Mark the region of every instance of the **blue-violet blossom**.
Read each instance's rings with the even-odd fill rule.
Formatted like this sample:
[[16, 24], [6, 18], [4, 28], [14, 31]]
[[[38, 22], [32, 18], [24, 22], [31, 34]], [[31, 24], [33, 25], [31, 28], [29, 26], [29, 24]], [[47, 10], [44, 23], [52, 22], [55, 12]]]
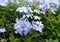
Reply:
[[30, 30], [32, 27], [32, 26], [28, 20], [29, 19], [21, 19], [23, 18], [20, 19], [16, 18], [16, 24], [14, 24], [14, 29], [16, 30], [15, 33], [17, 34], [18, 33], [22, 35], [26, 35]]

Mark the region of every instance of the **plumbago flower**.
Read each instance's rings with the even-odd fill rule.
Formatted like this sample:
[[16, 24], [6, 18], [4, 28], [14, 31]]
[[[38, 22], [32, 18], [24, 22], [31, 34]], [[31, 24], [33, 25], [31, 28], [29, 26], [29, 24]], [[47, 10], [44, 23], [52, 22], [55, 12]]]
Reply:
[[45, 11], [49, 9], [50, 9], [53, 14], [56, 14], [54, 13], [58, 10], [57, 9], [60, 5], [60, 4], [59, 0], [45, 0], [44, 3], [39, 5], [40, 10], [41, 9], [43, 9], [43, 12], [45, 9]]
[[19, 7], [16, 11], [28, 13], [28, 9], [27, 11], [26, 7]]
[[29, 13], [25, 15], [27, 16], [25, 17], [30, 18], [28, 17], [33, 18], [32, 16], [34, 15]]
[[29, 2], [33, 2], [33, 0], [25, 0]]
[[[27, 17], [28, 19], [29, 17], [32, 18], [33, 14], [32, 15], [33, 12], [31, 8], [32, 7], [18, 7], [16, 11], [17, 11], [21, 13], [23, 13], [23, 18]], [[27, 14], [24, 14], [25, 13]]]
[[3, 6], [7, 6], [8, 2], [8, 0], [0, 0], [0, 5]]
[[33, 29], [35, 29], [37, 31], [42, 32], [42, 28], [44, 27], [41, 21], [32, 21]]
[[26, 35], [30, 30], [32, 27], [31, 23], [27, 20], [29, 19], [25, 19], [19, 18], [21, 19], [16, 18], [16, 24], [14, 26], [15, 31], [16, 29], [15, 33], [17, 34], [18, 33], [22, 35]]
[[0, 32], [3, 33], [6, 31], [5, 28], [0, 27]]
[[36, 20], [40, 20], [41, 18], [38, 16], [34, 16], [35, 21]]
[[33, 11], [38, 14], [42, 13], [39, 11], [41, 10], [36, 9]]
[[32, 13], [33, 11], [32, 12], [31, 7], [18, 7], [18, 9], [16, 11], [27, 13], [30, 13], [28, 12]]

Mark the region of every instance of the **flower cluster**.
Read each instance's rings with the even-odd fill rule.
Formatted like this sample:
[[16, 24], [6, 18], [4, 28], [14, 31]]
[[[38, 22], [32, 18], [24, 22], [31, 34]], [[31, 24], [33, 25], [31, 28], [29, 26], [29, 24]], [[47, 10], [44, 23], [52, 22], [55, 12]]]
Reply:
[[[16, 11], [20, 12], [21, 14], [22, 12], [22, 17], [20, 19], [16, 18], [16, 23], [14, 25], [15, 32], [16, 34], [19, 33], [21, 35], [25, 35], [31, 30], [29, 29], [33, 29], [37, 31], [42, 32], [43, 27], [44, 27], [41, 21], [39, 20], [42, 19], [38, 16], [34, 16], [33, 13], [34, 12], [36, 12], [32, 10], [31, 7], [18, 7]], [[30, 18], [33, 20], [29, 21], [29, 19]], [[33, 21], [36, 20], [38, 21]]]
[[0, 5], [3, 6], [7, 6], [8, 2], [7, 0], [0, 0]]
[[30, 30], [31, 29], [33, 29], [37, 31], [42, 32], [42, 28], [44, 27], [41, 21], [32, 21], [32, 23], [29, 22], [28, 19], [19, 18], [21, 19], [16, 18], [16, 23], [14, 25], [15, 33], [17, 34], [18, 33], [22, 35], [26, 35]]
[[[28, 19], [29, 17], [32, 18], [33, 14], [32, 15], [33, 12], [31, 8], [32, 7], [27, 7], [29, 6], [25, 7], [18, 7], [16, 11], [18, 11], [23, 14], [20, 15], [23, 15], [23, 18], [27, 17]], [[27, 14], [24, 14], [25, 13]]]
[[60, 4], [59, 0], [45, 0], [44, 3], [39, 5], [39, 8], [45, 10], [45, 11], [49, 9], [50, 9], [53, 14], [56, 14], [54, 13], [58, 10], [57, 9], [60, 5]]
[[26, 35], [32, 27], [31, 23], [27, 20], [29, 19], [21, 19], [23, 18], [20, 19], [16, 18], [16, 24], [14, 26], [15, 31], [16, 29], [15, 33], [17, 34], [18, 33], [22, 35]]
[[[57, 0], [55, 0], [55, 3], [54, 0], [48, 0], [50, 1], [46, 0], [26, 0], [28, 3], [28, 5], [20, 7], [18, 7], [16, 11], [20, 12], [20, 16], [21, 16], [19, 20], [17, 17], [16, 22], [14, 25], [15, 33], [17, 34], [18, 33], [22, 35], [24, 34], [25, 35], [31, 30], [29, 29], [33, 29], [37, 31], [42, 32], [42, 30], [44, 27], [44, 26], [40, 20], [42, 18], [39, 16], [42, 12], [42, 14], [46, 14], [45, 13], [49, 8], [54, 15], [57, 10], [58, 6], [60, 6], [59, 1]], [[39, 5], [37, 6], [33, 3], [34, 1], [39, 3]], [[34, 6], [38, 7], [34, 9], [31, 8]], [[33, 5], [30, 5], [31, 4]], [[30, 19], [32, 20], [29, 20]]]
[[[28, 2], [29, 5], [27, 6], [33, 6], [34, 5], [38, 7], [38, 9], [33, 10], [37, 13], [40, 14], [41, 11], [39, 10], [42, 9], [43, 11], [43, 15], [46, 10], [50, 9], [53, 14], [56, 14], [54, 13], [58, 10], [57, 9], [60, 5], [60, 4], [59, 0], [21, 0], [27, 2]], [[0, 0], [0, 5], [5, 6], [8, 4], [8, 0]], [[27, 12], [26, 8], [28, 7], [19, 7], [18, 9], [22, 10], [19, 12], [23, 12], [22, 11], [24, 12]], [[16, 3], [19, 4], [20, 3], [19, 0], [16, 0]], [[31, 3], [35, 3], [34, 2], [40, 3], [38, 5], [34, 4]], [[14, 0], [10, 0], [10, 2], [14, 3]], [[30, 9], [29, 7], [28, 9]], [[22, 8], [24, 9], [21, 9]], [[18, 11], [18, 10], [17, 9], [17, 11]], [[23, 11], [23, 10], [24, 10], [25, 11]], [[39, 12], [37, 12], [37, 11], [38, 11]]]
[[[60, 5], [60, 4], [59, 0], [21, 0], [21, 2], [24, 1], [26, 1], [26, 4], [23, 6], [18, 7], [16, 11], [19, 12], [20, 12], [20, 16], [22, 17], [18, 18], [20, 19], [16, 18], [16, 23], [14, 25], [15, 33], [17, 34], [18, 33], [22, 35], [26, 35], [30, 30], [31, 29], [33, 29], [37, 31], [42, 32], [42, 30], [44, 26], [41, 21], [40, 13], [41, 15], [41, 13], [44, 14], [46, 13], [46, 11], [50, 10], [54, 15], [55, 13]], [[8, 2], [8, 0], [0, 0], [0, 5], [3, 6], [7, 6]], [[5, 29], [2, 28], [1, 30], [0, 28], [0, 32], [5, 32]], [[16, 2], [16, 3], [20, 4], [19, 1], [20, 0], [15, 0]], [[10, 2], [14, 3], [14, 0], [10, 0]], [[23, 5], [22, 2], [21, 4]], [[39, 4], [36, 4], [37, 3]], [[19, 6], [19, 5], [18, 4], [18, 6]]]
[[[59, 0], [27, 0], [27, 2], [32, 2], [30, 3], [35, 2], [39, 3], [38, 8], [38, 10], [35, 10], [37, 12], [38, 11], [38, 15], [40, 13], [39, 9], [42, 9], [44, 11], [48, 10], [49, 8], [54, 15], [55, 13], [57, 10], [57, 9], [60, 5], [60, 4]], [[35, 3], [35, 5], [36, 5], [36, 4]]]
[[35, 29], [37, 31], [42, 32], [43, 27], [44, 27], [41, 21], [32, 21], [33, 29]]

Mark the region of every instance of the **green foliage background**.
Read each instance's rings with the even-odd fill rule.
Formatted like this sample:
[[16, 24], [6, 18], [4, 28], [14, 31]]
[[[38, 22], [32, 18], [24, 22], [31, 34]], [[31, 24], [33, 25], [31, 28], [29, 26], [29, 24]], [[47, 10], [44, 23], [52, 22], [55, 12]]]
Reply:
[[[18, 34], [15, 34], [14, 31], [14, 26], [15, 20], [18, 16], [19, 19], [20, 15], [19, 14], [21, 13], [17, 12], [16, 11], [16, 10], [18, 6], [18, 5], [14, 3], [15, 4], [9, 3], [8, 5], [4, 7], [2, 6], [0, 6], [0, 26], [4, 27], [6, 30], [5, 34], [4, 32], [5, 35], [4, 42], [60, 42], [60, 7], [59, 7], [57, 12], [56, 13], [56, 14], [51, 13], [49, 9], [46, 13], [47, 14], [42, 14], [38, 15], [41, 17], [41, 20], [44, 25], [43, 32], [40, 33], [40, 32], [33, 30], [30, 31], [26, 36], [22, 36]], [[0, 33], [0, 42], [1, 42], [2, 38], [3, 40], [3, 35], [4, 34]], [[32, 8], [33, 8], [33, 7], [32, 6]]]

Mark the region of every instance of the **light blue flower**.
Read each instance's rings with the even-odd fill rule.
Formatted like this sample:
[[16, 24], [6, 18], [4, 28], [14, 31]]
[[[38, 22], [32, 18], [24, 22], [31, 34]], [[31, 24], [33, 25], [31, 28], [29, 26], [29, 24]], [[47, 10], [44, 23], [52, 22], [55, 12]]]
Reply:
[[8, 2], [8, 0], [0, 0], [0, 5], [3, 6], [7, 6]]
[[33, 14], [28, 13], [27, 15], [26, 13], [26, 17], [29, 18], [29, 17], [32, 18]]
[[35, 21], [36, 20], [40, 20], [41, 18], [38, 16], [34, 16]]
[[36, 9], [33, 11], [36, 12], [38, 14], [40, 14], [40, 10]]
[[45, 0], [36, 0], [34, 1], [38, 2], [42, 4], [44, 1]]
[[14, 3], [14, 0], [10, 0], [11, 3]]
[[0, 28], [0, 32], [4, 33], [6, 31], [5, 28]]
[[21, 35], [25, 35], [29, 32], [32, 27], [31, 23], [26, 19], [16, 19], [16, 22], [18, 23], [14, 24], [14, 28], [16, 31], [15, 30], [16, 35], [18, 33]]
[[26, 13], [30, 13], [28, 12], [32, 13], [33, 12], [31, 8], [32, 7], [18, 7], [16, 11], [21, 12], [21, 13], [23, 12]]
[[25, 0], [28, 2], [33, 2], [33, 0]]
[[18, 7], [16, 11], [28, 13], [28, 9], [27, 11], [26, 7]]
[[27, 6], [26, 9], [27, 9], [29, 13], [33, 13], [32, 9], [30, 8], [32, 7]]
[[44, 3], [48, 3], [47, 4], [51, 3], [52, 0], [44, 0]]
[[60, 4], [59, 0], [52, 0], [52, 4], [53, 3], [58, 6], [60, 5]]
[[49, 10], [49, 6], [50, 7], [48, 3], [43, 3], [45, 4], [39, 5], [40, 10], [41, 9], [42, 9], [46, 11], [48, 8]]
[[44, 3], [39, 5], [39, 9], [42, 9], [44, 11], [48, 10], [49, 8], [54, 15], [55, 13], [60, 5], [60, 4], [59, 0], [45, 0]]
[[45, 10], [49, 9], [49, 4], [45, 3], [43, 5], [43, 9]]
[[42, 32], [43, 27], [44, 27], [41, 21], [32, 21], [33, 29], [37, 31]]
[[51, 11], [54, 15], [57, 10], [56, 8], [55, 8], [50, 8]]

